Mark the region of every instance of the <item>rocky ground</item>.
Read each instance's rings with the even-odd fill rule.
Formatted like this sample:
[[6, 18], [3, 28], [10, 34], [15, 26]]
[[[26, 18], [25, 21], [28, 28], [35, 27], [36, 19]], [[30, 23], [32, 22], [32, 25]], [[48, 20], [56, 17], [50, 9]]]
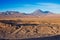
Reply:
[[[24, 24], [22, 25], [14, 24], [14, 22], [12, 26], [10, 21], [10, 25], [9, 23], [6, 23], [1, 21], [0, 24], [0, 38], [3, 39], [1, 38], [8, 39], [20, 39], [33, 38], [46, 37], [57, 35], [60, 35], [60, 25], [56, 24], [48, 23], [41, 23], [37, 25], [30, 24], [28, 25], [26, 24], [25, 26]], [[17, 27], [17, 25], [18, 25], [18, 26]]]

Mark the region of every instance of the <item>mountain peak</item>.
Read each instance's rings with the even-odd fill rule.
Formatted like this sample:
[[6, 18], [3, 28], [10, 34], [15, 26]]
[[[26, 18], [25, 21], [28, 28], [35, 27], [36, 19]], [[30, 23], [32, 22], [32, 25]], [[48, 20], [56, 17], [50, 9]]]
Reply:
[[42, 10], [38, 9], [34, 12], [44, 12]]
[[43, 15], [50, 14], [54, 14], [52, 12], [48, 11], [43, 11], [39, 9], [38, 9], [31, 14], [36, 15]]
[[39, 15], [43, 13], [43, 11], [39, 9], [38, 9], [31, 14], [35, 15]]

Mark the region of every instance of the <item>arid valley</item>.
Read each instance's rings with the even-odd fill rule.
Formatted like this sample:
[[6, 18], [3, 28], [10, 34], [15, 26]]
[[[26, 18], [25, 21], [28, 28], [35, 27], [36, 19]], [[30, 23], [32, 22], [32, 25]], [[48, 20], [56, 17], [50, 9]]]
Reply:
[[[15, 11], [0, 12], [0, 39], [21, 39], [21, 40], [25, 39], [25, 40], [29, 40], [30, 38], [31, 40], [59, 40], [60, 37], [60, 14], [55, 14], [48, 11], [42, 12], [41, 10], [38, 9], [38, 10], [36, 10], [36, 11], [30, 14], [20, 13], [19, 12], [15, 12]], [[52, 39], [51, 38], [49, 39], [48, 37], [52, 37]], [[45, 39], [46, 36], [48, 39]], [[54, 37], [58, 35], [58, 37]], [[33, 39], [31, 39], [32, 37]], [[38, 38], [41, 38], [41, 39]], [[57, 38], [55, 39], [55, 38]], [[35, 38], [35, 39], [34, 39]]]

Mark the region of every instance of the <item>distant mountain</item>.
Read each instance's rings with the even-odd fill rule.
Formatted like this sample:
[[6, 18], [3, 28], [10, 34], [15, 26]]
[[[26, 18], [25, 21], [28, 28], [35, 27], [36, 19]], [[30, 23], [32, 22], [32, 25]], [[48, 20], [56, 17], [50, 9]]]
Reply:
[[12, 11], [0, 12], [0, 14], [5, 15], [17, 14], [29, 15], [33, 14], [31, 15], [37, 15], [48, 14], [54, 14], [51, 12], [47, 11], [43, 11], [39, 9], [37, 9], [37, 10], [30, 14], [25, 13], [21, 13], [16, 11]]
[[11, 19], [11, 17], [16, 18], [17, 17], [18, 18], [22, 17], [21, 18], [23, 17], [24, 19], [24, 17], [29, 18], [29, 17], [33, 18], [40, 17], [60, 17], [60, 15], [59, 14], [55, 14], [49, 11], [43, 11], [39, 9], [38, 9], [32, 13], [28, 14], [29, 13], [21, 13], [16, 11], [12, 11], [0, 12], [0, 16], [1, 18], [4, 17], [2, 18], [6, 17], [10, 17]]
[[35, 11], [31, 14], [34, 15], [42, 15], [53, 14], [52, 12], [48, 11], [43, 11], [39, 9]]
[[43, 11], [39, 9], [35, 11], [31, 14], [34, 15], [39, 15], [43, 14]]
[[8, 11], [4, 12], [1, 12], [0, 14], [5, 15], [9, 15], [18, 13], [20, 12], [14, 11]]

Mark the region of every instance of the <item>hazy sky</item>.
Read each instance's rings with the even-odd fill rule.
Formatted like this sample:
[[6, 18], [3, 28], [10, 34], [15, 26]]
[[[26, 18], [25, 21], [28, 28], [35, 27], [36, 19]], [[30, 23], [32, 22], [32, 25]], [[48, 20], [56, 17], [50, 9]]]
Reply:
[[40, 9], [44, 11], [50, 11], [56, 13], [60, 13], [60, 0], [0, 0], [0, 11], [16, 11], [23, 12], [30, 13], [38, 9]]

